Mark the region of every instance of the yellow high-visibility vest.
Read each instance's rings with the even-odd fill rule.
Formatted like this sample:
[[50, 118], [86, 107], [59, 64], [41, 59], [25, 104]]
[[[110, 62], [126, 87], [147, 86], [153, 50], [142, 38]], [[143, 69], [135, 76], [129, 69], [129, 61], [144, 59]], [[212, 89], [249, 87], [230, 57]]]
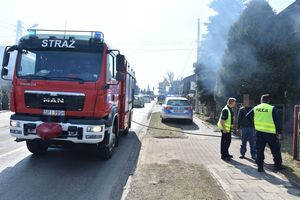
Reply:
[[232, 122], [231, 124], [232, 118], [230, 110], [227, 105], [222, 109], [222, 110], [218, 123], [219, 124], [217, 124], [220, 129], [223, 130], [223, 125], [222, 127], [221, 120], [223, 119], [221, 119], [223, 111], [226, 110], [228, 111], [228, 117], [225, 121], [225, 128], [227, 133], [229, 133], [232, 126]]
[[272, 114], [274, 106], [264, 103], [263, 103], [254, 107], [254, 125], [256, 130], [259, 131], [267, 133], [276, 134], [276, 129]]

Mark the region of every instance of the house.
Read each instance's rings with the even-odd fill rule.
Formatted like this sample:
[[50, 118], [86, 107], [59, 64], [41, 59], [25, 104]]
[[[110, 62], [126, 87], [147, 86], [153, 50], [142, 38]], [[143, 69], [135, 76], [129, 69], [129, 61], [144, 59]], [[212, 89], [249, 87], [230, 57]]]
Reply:
[[185, 77], [182, 81], [183, 89], [182, 87], [183, 92], [183, 96], [186, 96], [191, 94], [195, 95], [196, 89], [196, 74], [192, 74], [194, 75], [191, 75], [187, 77]]
[[171, 87], [169, 89], [169, 95], [181, 96], [183, 92], [182, 83], [180, 80], [176, 80], [171, 83]]
[[300, 36], [300, 0], [296, 0], [295, 2], [290, 5], [285, 9], [278, 14], [278, 16], [282, 19], [286, 21], [286, 23], [290, 23], [293, 27], [295, 31], [293, 32]]

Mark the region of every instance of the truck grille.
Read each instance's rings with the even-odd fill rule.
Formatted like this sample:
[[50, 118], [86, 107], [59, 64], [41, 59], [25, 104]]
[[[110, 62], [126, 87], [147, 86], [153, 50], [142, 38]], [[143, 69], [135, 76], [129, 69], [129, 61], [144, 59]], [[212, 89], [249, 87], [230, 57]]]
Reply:
[[26, 107], [29, 108], [54, 109], [52, 110], [63, 110], [82, 111], [83, 109], [85, 97], [83, 93], [63, 92], [37, 91], [33, 91], [29, 90], [24, 92], [25, 102]]

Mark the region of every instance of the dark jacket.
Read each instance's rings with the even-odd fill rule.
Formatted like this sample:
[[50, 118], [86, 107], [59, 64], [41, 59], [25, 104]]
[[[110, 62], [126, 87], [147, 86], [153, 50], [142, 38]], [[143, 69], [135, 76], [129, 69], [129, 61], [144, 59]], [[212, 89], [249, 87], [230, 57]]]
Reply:
[[251, 111], [254, 108], [250, 107], [242, 107], [239, 109], [238, 116], [237, 125], [238, 129], [243, 128], [253, 128], [254, 126], [253, 120], [250, 119], [246, 117], [247, 113]]

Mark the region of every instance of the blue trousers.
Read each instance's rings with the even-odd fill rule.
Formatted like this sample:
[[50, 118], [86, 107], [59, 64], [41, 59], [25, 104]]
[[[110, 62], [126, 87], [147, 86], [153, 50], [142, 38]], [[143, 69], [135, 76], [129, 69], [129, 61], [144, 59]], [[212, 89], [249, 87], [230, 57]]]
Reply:
[[275, 165], [280, 166], [282, 163], [281, 151], [281, 147], [280, 143], [275, 134], [273, 134], [261, 132], [258, 131], [256, 134], [257, 155], [257, 160], [256, 160], [258, 167], [263, 167], [264, 160], [265, 156], [264, 155], [264, 150], [267, 143], [270, 148], [271, 152], [273, 156], [273, 160]]
[[250, 127], [246, 127], [241, 129], [241, 142], [240, 153], [243, 157], [244, 156], [247, 150], [247, 141], [249, 141], [250, 147], [250, 152], [252, 157], [256, 157], [257, 153], [256, 147], [255, 136], [255, 129]]

